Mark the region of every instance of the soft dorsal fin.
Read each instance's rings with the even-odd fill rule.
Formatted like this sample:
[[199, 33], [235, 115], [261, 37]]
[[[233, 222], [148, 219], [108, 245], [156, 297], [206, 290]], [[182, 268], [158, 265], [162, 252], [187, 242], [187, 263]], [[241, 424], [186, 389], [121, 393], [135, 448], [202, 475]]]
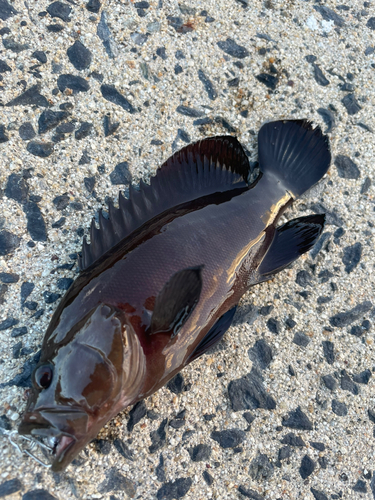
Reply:
[[201, 271], [203, 266], [185, 269], [174, 274], [162, 289], [156, 298], [150, 325], [150, 334], [162, 332], [171, 332], [172, 337], [178, 334], [179, 331], [195, 307], [199, 299], [202, 287], [202, 282]]
[[96, 227], [93, 219], [90, 230], [90, 244], [84, 239], [79, 265], [81, 270], [87, 269], [106, 252], [149, 220], [156, 216], [173, 207], [214, 193], [227, 191], [236, 187], [245, 187], [250, 169], [248, 160], [243, 148], [236, 138], [229, 136], [220, 136], [205, 139], [185, 147], [170, 157], [157, 171], [148, 184], [141, 181], [139, 191], [130, 185], [128, 200], [119, 193], [119, 208], [115, 208], [113, 202], [109, 202], [109, 219], [105, 218], [100, 211], [99, 222], [100, 230]]

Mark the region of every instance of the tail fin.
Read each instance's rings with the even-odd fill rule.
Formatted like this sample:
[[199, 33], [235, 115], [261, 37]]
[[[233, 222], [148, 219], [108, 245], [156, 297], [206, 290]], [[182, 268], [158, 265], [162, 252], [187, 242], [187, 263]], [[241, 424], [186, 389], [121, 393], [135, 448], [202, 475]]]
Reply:
[[306, 120], [286, 120], [271, 122], [263, 125], [259, 132], [258, 140], [259, 158], [260, 169], [264, 174], [271, 173], [282, 182], [287, 190], [296, 198], [300, 196], [322, 178], [329, 168], [331, 160], [328, 137], [323, 135], [320, 127], [313, 129], [311, 123]]

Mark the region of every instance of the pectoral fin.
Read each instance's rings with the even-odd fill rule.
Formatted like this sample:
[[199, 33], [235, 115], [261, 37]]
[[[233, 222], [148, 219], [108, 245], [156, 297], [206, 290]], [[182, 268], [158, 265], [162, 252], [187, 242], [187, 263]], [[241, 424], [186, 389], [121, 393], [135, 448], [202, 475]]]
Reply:
[[173, 338], [179, 331], [187, 319], [194, 309], [199, 299], [202, 287], [202, 278], [201, 273], [203, 266], [185, 269], [174, 274], [156, 297], [154, 310], [152, 315], [150, 327], [150, 333], [153, 334], [160, 332], [171, 332]]
[[317, 214], [294, 219], [276, 229], [274, 238], [265, 256], [258, 269], [258, 272], [261, 277], [265, 278], [269, 275], [275, 274], [280, 271], [314, 246], [320, 236], [324, 226], [325, 218], [325, 214]]
[[203, 354], [209, 349], [221, 341], [225, 333], [231, 325], [237, 306], [235, 306], [220, 317], [214, 325], [198, 345], [190, 356], [188, 360], [189, 363], [199, 357]]

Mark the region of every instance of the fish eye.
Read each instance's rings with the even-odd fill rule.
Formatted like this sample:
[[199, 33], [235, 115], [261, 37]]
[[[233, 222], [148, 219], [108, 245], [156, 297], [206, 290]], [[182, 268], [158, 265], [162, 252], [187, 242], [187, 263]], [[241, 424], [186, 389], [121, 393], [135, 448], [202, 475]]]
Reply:
[[52, 380], [53, 374], [52, 367], [49, 365], [43, 365], [39, 367], [38, 367], [35, 373], [34, 377], [35, 383], [39, 388], [44, 389], [48, 388]]

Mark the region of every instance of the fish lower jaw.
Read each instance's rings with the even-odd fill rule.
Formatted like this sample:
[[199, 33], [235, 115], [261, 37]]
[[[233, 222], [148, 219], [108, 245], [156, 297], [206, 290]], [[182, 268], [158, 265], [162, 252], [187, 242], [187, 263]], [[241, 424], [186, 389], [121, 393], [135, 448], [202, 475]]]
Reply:
[[55, 446], [53, 452], [54, 457], [55, 455], [55, 460], [60, 458], [70, 447], [75, 441], [75, 439], [69, 436], [63, 435], [61, 437], [57, 439], [57, 442]]

